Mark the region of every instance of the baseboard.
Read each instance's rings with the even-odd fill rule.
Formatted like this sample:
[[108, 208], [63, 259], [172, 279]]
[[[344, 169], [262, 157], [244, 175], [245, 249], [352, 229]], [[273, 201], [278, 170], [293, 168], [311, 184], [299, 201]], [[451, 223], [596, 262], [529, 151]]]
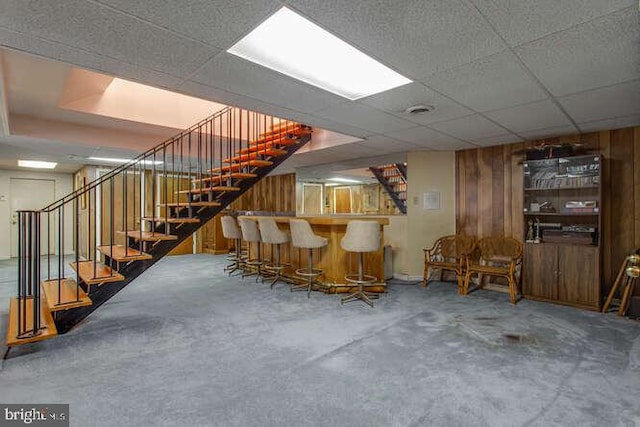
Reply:
[[393, 276], [394, 279], [406, 281], [416, 281], [421, 280], [424, 278], [421, 276], [411, 276], [407, 274], [403, 273], [394, 273]]
[[12, 258], [8, 256], [0, 256], [0, 260], [8, 260]]

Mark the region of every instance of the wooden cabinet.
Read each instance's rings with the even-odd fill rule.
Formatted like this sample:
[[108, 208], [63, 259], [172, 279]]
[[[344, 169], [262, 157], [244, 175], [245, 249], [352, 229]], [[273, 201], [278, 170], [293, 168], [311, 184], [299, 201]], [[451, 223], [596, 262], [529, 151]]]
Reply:
[[575, 306], [599, 311], [601, 297], [600, 250], [601, 214], [600, 210], [601, 156], [588, 155], [529, 161], [524, 161], [524, 202], [525, 244], [523, 267], [523, 292], [525, 297]]
[[588, 309], [599, 310], [601, 296], [600, 291], [600, 264], [599, 247], [590, 245], [545, 243], [527, 243], [525, 247], [524, 270], [523, 278], [524, 284], [524, 294], [528, 298], [571, 305]]

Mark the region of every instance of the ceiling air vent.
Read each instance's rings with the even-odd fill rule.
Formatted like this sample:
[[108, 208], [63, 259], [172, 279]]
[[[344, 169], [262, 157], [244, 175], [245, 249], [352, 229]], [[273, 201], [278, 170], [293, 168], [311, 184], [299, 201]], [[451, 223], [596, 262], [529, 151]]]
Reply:
[[430, 105], [424, 105], [420, 104], [422, 105], [416, 105], [406, 108], [405, 112], [409, 114], [418, 114], [430, 112], [434, 110], [434, 106]]

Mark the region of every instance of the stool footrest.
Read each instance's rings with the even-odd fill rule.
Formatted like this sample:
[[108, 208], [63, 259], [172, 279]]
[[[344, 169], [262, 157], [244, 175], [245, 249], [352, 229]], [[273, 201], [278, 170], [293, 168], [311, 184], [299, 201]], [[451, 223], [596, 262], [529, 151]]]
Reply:
[[296, 274], [300, 276], [309, 277], [315, 277], [323, 274], [325, 272], [321, 269], [307, 268], [296, 269]]
[[378, 279], [374, 276], [368, 275], [362, 275], [362, 279], [361, 280], [358, 274], [349, 274], [345, 276], [345, 280], [348, 282], [358, 285], [363, 284], [363, 285], [376, 283]]

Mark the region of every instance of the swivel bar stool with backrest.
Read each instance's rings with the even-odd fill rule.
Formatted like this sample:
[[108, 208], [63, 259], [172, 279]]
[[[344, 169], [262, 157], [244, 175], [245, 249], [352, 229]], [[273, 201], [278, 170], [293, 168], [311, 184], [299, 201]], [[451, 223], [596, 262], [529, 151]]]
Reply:
[[320, 269], [314, 268], [313, 263], [313, 249], [318, 249], [327, 246], [328, 240], [325, 238], [314, 234], [308, 222], [303, 219], [290, 219], [289, 223], [292, 241], [292, 245], [297, 248], [308, 250], [308, 267], [297, 269], [296, 274], [307, 281], [306, 285], [300, 286], [292, 286], [291, 290], [306, 287], [309, 298], [315, 280], [325, 272]]
[[[263, 262], [261, 254], [261, 236], [256, 221], [244, 218], [239, 218], [238, 221], [242, 232], [243, 240], [248, 244], [248, 256], [244, 263], [251, 271], [242, 273], [242, 278], [253, 275], [256, 275], [256, 281], [261, 277], [261, 273]], [[257, 246], [255, 258], [251, 254], [251, 243], [253, 243]]]
[[223, 236], [227, 239], [234, 241], [234, 252], [231, 252], [227, 259], [232, 263], [225, 267], [225, 271], [228, 271], [230, 276], [234, 271], [243, 269], [242, 233], [241, 230], [238, 226], [235, 218], [229, 215], [221, 216], [221, 221]]
[[345, 275], [345, 280], [358, 286], [357, 291], [341, 299], [341, 304], [349, 301], [361, 300], [373, 307], [373, 299], [377, 299], [379, 295], [370, 293], [364, 290], [363, 286], [367, 284], [374, 284], [378, 279], [374, 276], [363, 274], [364, 252], [374, 252], [379, 250], [381, 237], [380, 225], [376, 221], [353, 220], [348, 222], [345, 236], [341, 240], [341, 246], [344, 250], [358, 253], [358, 273]]
[[275, 220], [269, 217], [258, 218], [259, 229], [263, 243], [270, 244], [275, 246], [275, 258], [274, 262], [264, 264], [264, 272], [269, 271], [274, 272], [274, 277], [270, 285], [271, 289], [279, 280], [284, 282], [281, 276], [281, 272], [285, 267], [281, 262], [281, 245], [289, 241], [289, 237], [287, 233], [279, 229]]

